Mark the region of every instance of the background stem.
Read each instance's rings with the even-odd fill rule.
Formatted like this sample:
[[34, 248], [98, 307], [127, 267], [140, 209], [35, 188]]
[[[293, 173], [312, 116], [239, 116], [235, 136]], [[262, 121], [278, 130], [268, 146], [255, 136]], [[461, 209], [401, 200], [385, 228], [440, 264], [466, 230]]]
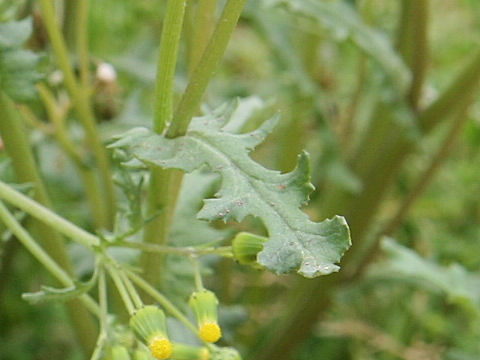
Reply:
[[66, 45], [56, 19], [52, 0], [40, 0], [40, 2], [47, 30], [59, 67], [63, 74], [66, 87], [72, 98], [80, 121], [85, 131], [85, 136], [88, 147], [93, 153], [99, 170], [102, 186], [104, 200], [107, 205], [107, 210], [108, 228], [112, 227], [116, 208], [115, 203], [115, 194], [110, 167], [109, 161], [106, 150], [101, 141], [97, 127], [88, 98], [88, 90], [83, 89], [82, 84], [77, 83], [69, 57]]

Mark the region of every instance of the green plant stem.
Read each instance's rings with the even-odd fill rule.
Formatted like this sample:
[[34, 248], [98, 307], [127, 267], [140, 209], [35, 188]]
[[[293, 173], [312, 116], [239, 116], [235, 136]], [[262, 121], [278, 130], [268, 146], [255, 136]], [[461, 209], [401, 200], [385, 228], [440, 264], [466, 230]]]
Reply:
[[130, 271], [126, 269], [128, 277], [154, 299], [168, 312], [179, 320], [195, 334], [198, 335], [198, 331], [196, 327], [189, 321], [187, 317], [172, 304], [165, 296], [160, 293], [152, 286], [147, 282], [137, 275]]
[[[12, 164], [18, 181], [33, 183], [35, 190], [35, 199], [46, 206], [50, 206], [48, 195], [43, 182], [37, 169], [33, 154], [28, 142], [22, 120], [12, 101], [2, 92], [0, 92], [0, 108], [2, 111], [2, 119], [0, 122], [0, 135], [5, 145], [7, 153], [12, 160]], [[62, 238], [50, 229], [40, 223], [34, 223], [35, 231], [40, 240], [42, 245], [53, 258], [65, 269], [69, 272], [71, 268], [65, 247], [64, 247]]]
[[399, 28], [398, 39], [398, 46], [399, 50], [410, 69], [412, 74], [412, 80], [407, 97], [414, 112], [418, 110], [428, 62], [428, 34], [429, 0], [403, 0], [402, 5], [402, 14]]
[[[46, 206], [50, 206], [50, 202], [43, 182], [37, 169], [33, 155], [25, 131], [22, 126], [23, 122], [18, 111], [12, 101], [2, 92], [0, 92], [0, 108], [2, 112], [2, 118], [0, 122], [0, 135], [4, 143], [6, 151], [9, 156], [12, 160], [12, 164], [16, 174], [17, 180], [21, 182], [29, 182], [33, 184], [35, 189], [35, 199]], [[72, 273], [72, 266], [62, 239], [58, 233], [42, 223], [42, 221], [34, 221], [31, 223], [33, 232], [47, 252], [67, 273]], [[88, 352], [94, 346], [96, 329], [96, 325], [87, 312], [80, 304], [79, 300], [74, 300], [66, 305], [74, 329], [81, 345], [84, 350]]]
[[200, 59], [204, 51], [213, 30], [217, 0], [198, 0], [195, 8], [190, 6], [188, 10], [190, 15], [188, 24], [189, 28], [187, 32], [188, 34], [188, 64], [189, 74], [192, 74]]
[[[8, 210], [4, 204], [0, 201], [0, 219], [12, 232], [22, 244], [44, 267], [50, 273], [64, 286], [73, 286], [74, 283], [66, 272], [57, 264], [53, 258], [48, 255], [45, 251], [18, 222], [12, 214]], [[99, 315], [99, 309], [97, 304], [88, 295], [83, 295], [79, 299], [91, 313], [97, 316]]]
[[75, 36], [76, 52], [78, 57], [80, 74], [81, 89], [86, 92], [85, 96], [89, 97], [90, 89], [90, 73], [89, 69], [90, 59], [88, 41], [88, 17], [90, 6], [90, 0], [79, 0], [76, 5], [76, 17]]
[[171, 138], [184, 135], [192, 118], [198, 110], [203, 96], [208, 84], [218, 67], [246, 2], [246, 0], [228, 0], [226, 5], [203, 54], [196, 67], [188, 84], [185, 92], [181, 99], [174, 116], [175, 121], [170, 125], [167, 132], [167, 136]]
[[362, 98], [365, 88], [366, 79], [367, 75], [367, 59], [364, 54], [360, 54], [359, 56], [357, 72], [357, 81], [355, 89], [352, 96], [352, 99], [346, 111], [345, 117], [342, 123], [342, 130], [340, 134], [340, 138], [344, 154], [345, 154], [347, 158], [352, 147], [353, 138], [355, 126], [355, 120], [357, 113], [358, 107]]
[[105, 275], [105, 269], [103, 265], [99, 268], [98, 290], [98, 294], [100, 310], [100, 331], [95, 348], [90, 359], [91, 360], [100, 360], [103, 352], [104, 345], [108, 338], [107, 334], [108, 324], [108, 319], [107, 296], [107, 291]]
[[384, 236], [391, 235], [402, 223], [410, 210], [416, 201], [431, 182], [442, 164], [447, 158], [459, 136], [462, 129], [467, 119], [465, 112], [461, 112], [453, 123], [450, 130], [434, 155], [426, 168], [420, 175], [415, 183], [396, 211], [394, 216], [388, 222], [381, 231], [374, 236], [369, 244], [369, 249], [356, 272], [361, 273], [377, 254], [380, 241]]
[[201, 275], [200, 270], [198, 259], [196, 256], [192, 256], [190, 257], [194, 270], [194, 274], [195, 284], [197, 291], [201, 291], [205, 289], [204, 288]]
[[[173, 113], [173, 104], [175, 69], [176, 65], [185, 9], [185, 0], [169, 0], [167, 6], [160, 44], [157, 72], [154, 120], [153, 128], [156, 133], [161, 134], [172, 119]], [[173, 208], [170, 196], [173, 176], [173, 170], [166, 170], [156, 167], [151, 169], [151, 173], [147, 203], [147, 217], [155, 216], [153, 220], [146, 224], [144, 231], [144, 242], [163, 245], [167, 242]], [[161, 283], [164, 259], [145, 252], [142, 258], [142, 264], [146, 279], [150, 282], [156, 284]]]
[[138, 293], [130, 280], [126, 274], [125, 271], [120, 271], [120, 276], [136, 308], [138, 309], [143, 307], [143, 303]]
[[119, 274], [119, 270], [116, 265], [108, 264], [106, 266], [107, 270], [115, 285], [129, 315], [132, 316], [135, 312], [135, 307], [131, 299], [128, 291], [120, 275]]
[[122, 247], [134, 249], [141, 251], [154, 253], [161, 254], [168, 254], [188, 256], [199, 256], [203, 255], [212, 254], [230, 258], [233, 256], [232, 253], [231, 246], [202, 248], [200, 247], [177, 247], [155, 244], [145, 243], [139, 242], [119, 241], [111, 243], [107, 246], [114, 247]]
[[480, 84], [480, 51], [478, 51], [471, 61], [455, 79], [452, 83], [442, 94], [438, 99], [424, 110], [419, 116], [418, 120], [425, 132], [428, 132], [443, 120], [456, 113], [460, 112], [471, 104], [471, 95], [476, 93]]
[[55, 17], [55, 13], [52, 0], [40, 0], [40, 3], [44, 17], [45, 23], [55, 55], [57, 59], [59, 67], [62, 71], [67, 89], [72, 97], [81, 123], [85, 130], [87, 145], [93, 152], [101, 177], [103, 189], [104, 200], [107, 205], [108, 228], [112, 227], [115, 211], [115, 194], [109, 162], [106, 150], [101, 142], [88, 97], [88, 91], [84, 90], [76, 81], [68, 55], [66, 46]]
[[50, 119], [55, 127], [54, 135], [60, 145], [69, 156], [81, 178], [84, 185], [88, 203], [93, 216], [93, 221], [97, 228], [104, 228], [108, 227], [107, 210], [102, 199], [101, 193], [92, 168], [87, 164], [71, 139], [65, 126], [65, 117], [50, 91], [44, 85], [38, 85], [37, 88], [42, 99]]
[[45, 224], [49, 226], [64, 235], [81, 244], [91, 248], [99, 245], [100, 243], [98, 237], [89, 233], [61, 217], [47, 208], [34, 201], [0, 181], [0, 198], [19, 208]]
[[[365, 186], [359, 194], [347, 194], [343, 191], [335, 188], [328, 194], [323, 215], [328, 216], [334, 213], [340, 213], [346, 216], [352, 235], [354, 245], [344, 256], [340, 273], [316, 280], [310, 283], [300, 279], [292, 291], [292, 299], [310, 299], [301, 306], [291, 307], [291, 311], [286, 314], [280, 324], [275, 327], [275, 333], [255, 355], [255, 360], [266, 360], [274, 358], [288, 359], [296, 346], [303, 342], [320, 317], [324, 315], [334, 293], [340, 286], [357, 278], [364, 265], [363, 261], [368, 254], [369, 244], [364, 241], [376, 213], [394, 177], [407, 157], [416, 148], [404, 131], [392, 126], [396, 122], [386, 121], [388, 114], [381, 110], [373, 120], [377, 122], [366, 131], [365, 144], [357, 149], [362, 154], [352, 161], [355, 171]], [[433, 129], [439, 122], [443, 121], [453, 114], [460, 113], [470, 105], [474, 91], [480, 84], [480, 52], [438, 100], [419, 115], [419, 123], [424, 125], [425, 133]], [[320, 307], [317, 301], [311, 299], [323, 299]], [[301, 307], [303, 311], [296, 311]], [[451, 108], [446, 108], [447, 103]]]

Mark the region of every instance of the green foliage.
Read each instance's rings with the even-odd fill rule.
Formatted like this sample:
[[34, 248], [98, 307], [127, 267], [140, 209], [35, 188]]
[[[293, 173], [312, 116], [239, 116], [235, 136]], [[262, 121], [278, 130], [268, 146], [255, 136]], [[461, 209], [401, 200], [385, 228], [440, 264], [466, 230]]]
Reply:
[[26, 19], [18, 22], [14, 21], [6, 23], [0, 25], [0, 88], [15, 100], [24, 101], [32, 99], [35, 94], [35, 83], [43, 77], [36, 70], [40, 57], [29, 50], [20, 49], [24, 42], [30, 37], [32, 30], [32, 24], [31, 19]]
[[440, 266], [434, 262], [422, 258], [416, 252], [401, 245], [390, 239], [385, 239], [382, 243], [382, 247], [389, 259], [386, 262], [377, 264], [372, 271], [371, 275], [376, 278], [390, 278], [402, 282], [412, 283], [423, 288], [430, 288], [435, 291], [441, 291], [447, 295], [450, 302], [457, 304], [479, 315], [480, 307], [480, 277], [476, 274], [470, 273], [457, 263], [447, 267]]
[[[396, 52], [386, 36], [380, 32], [367, 25], [355, 11], [346, 3], [341, 1], [327, 2], [312, 0], [264, 0], [263, 2], [269, 7], [280, 6], [285, 7], [292, 16], [296, 16], [302, 22], [306, 20], [311, 21], [315, 24], [320, 24], [330, 31], [333, 37], [339, 40], [350, 39], [362, 50], [378, 62], [388, 75], [399, 93], [404, 93], [408, 88], [410, 81], [410, 74], [408, 69], [401, 58]], [[318, 31], [313, 26], [311, 32]]]
[[297, 168], [290, 173], [284, 174], [264, 168], [250, 158], [248, 153], [266, 138], [276, 122], [276, 118], [269, 119], [259, 128], [249, 133], [237, 135], [223, 131], [231, 118], [232, 106], [222, 106], [211, 113], [193, 120], [186, 135], [171, 140], [155, 134], [144, 128], [134, 128], [119, 138], [111, 147], [121, 147], [127, 149], [134, 157], [150, 165], [160, 166], [164, 168], [176, 168], [190, 172], [206, 164], [212, 171], [220, 173], [223, 179], [221, 187], [216, 194], [216, 199], [207, 199], [198, 216], [202, 219], [227, 221], [231, 219], [241, 221], [248, 215], [253, 215], [262, 219], [269, 233], [269, 239], [258, 256], [259, 263], [275, 273], [287, 273], [293, 270], [306, 277], [312, 277], [329, 274], [340, 269], [336, 264], [350, 245], [348, 228], [343, 218], [338, 217], [319, 223], [312, 222], [297, 208], [308, 201], [308, 197], [313, 188], [309, 181], [308, 154], [301, 154]]

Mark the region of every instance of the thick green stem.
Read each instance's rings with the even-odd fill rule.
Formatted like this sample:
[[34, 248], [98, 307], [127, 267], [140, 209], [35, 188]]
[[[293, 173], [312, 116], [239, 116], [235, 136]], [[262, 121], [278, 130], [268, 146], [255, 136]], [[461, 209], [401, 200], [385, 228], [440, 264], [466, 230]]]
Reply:
[[403, 0], [402, 6], [402, 14], [398, 36], [398, 47], [412, 73], [412, 80], [408, 96], [408, 99], [413, 110], [418, 110], [420, 100], [428, 62], [428, 26], [429, 0]]
[[40, 221], [49, 226], [53, 229], [77, 242], [90, 248], [98, 246], [100, 243], [98, 237], [87, 232], [79, 227], [59, 216], [47, 208], [32, 200], [21, 193], [13, 189], [0, 180], [0, 198], [19, 208]]
[[[32, 150], [31, 151], [22, 120], [12, 101], [2, 92], [0, 92], [0, 108], [2, 111], [2, 119], [0, 122], [0, 135], [5, 145], [7, 153], [12, 160], [12, 164], [19, 182], [27, 182], [32, 183], [35, 188], [35, 200], [50, 207], [50, 202], [44, 185], [37, 170]], [[59, 235], [47, 227], [38, 222], [33, 225], [38, 236], [42, 244], [50, 255], [66, 270], [70, 272], [71, 268], [63, 241]]]
[[[185, 9], [185, 0], [169, 0], [166, 12], [161, 39], [157, 70], [156, 93], [156, 99], [154, 115], [154, 132], [161, 134], [172, 119], [173, 111], [174, 82], [176, 65]], [[171, 199], [171, 186], [173, 174], [173, 170], [163, 170], [159, 168], [152, 168], [147, 203], [147, 217], [156, 217], [146, 225], [144, 231], [144, 242], [164, 245], [167, 241], [171, 218], [173, 211]], [[156, 284], [161, 282], [164, 259], [152, 254], [144, 253], [142, 262], [146, 278], [149, 282]]]
[[113, 225], [113, 221], [115, 212], [115, 194], [109, 162], [106, 150], [101, 141], [89, 102], [88, 94], [88, 90], [83, 89], [77, 82], [68, 56], [68, 52], [63, 38], [56, 20], [53, 4], [52, 0], [40, 0], [40, 3], [44, 17], [45, 23], [58, 64], [63, 74], [66, 87], [72, 97], [81, 123], [85, 130], [87, 145], [93, 152], [101, 177], [103, 189], [104, 201], [106, 202], [108, 211], [107, 215], [109, 229]]
[[[292, 291], [292, 298], [298, 299], [309, 298], [302, 307], [302, 311], [293, 310], [285, 315], [280, 324], [275, 327], [275, 335], [269, 338], [261, 353], [255, 355], [255, 360], [265, 360], [275, 358], [289, 359], [293, 349], [304, 341], [320, 317], [325, 314], [336, 288], [358, 277], [359, 273], [364, 267], [363, 261], [368, 254], [369, 244], [364, 242], [366, 234], [373, 222], [375, 214], [386, 194], [389, 186], [406, 158], [415, 148], [403, 131], [392, 126], [392, 121], [385, 121], [385, 113], [381, 110], [378, 124], [373, 124], [365, 139], [370, 138], [369, 146], [359, 147], [359, 154], [352, 163], [354, 169], [364, 183], [364, 188], [358, 195], [346, 194], [340, 190], [332, 190], [332, 196], [328, 196], [324, 212], [325, 217], [333, 213], [345, 214], [351, 230], [354, 246], [347, 252], [342, 260], [342, 270], [338, 274], [310, 282], [300, 281]], [[419, 116], [419, 123], [424, 125], [425, 131], [429, 131], [442, 120], [455, 113], [459, 113], [471, 104], [473, 91], [480, 84], [480, 53], [469, 66], [457, 78], [449, 89], [433, 104]], [[311, 299], [322, 299], [323, 306], [318, 306], [318, 302]]]
[[[74, 285], [73, 281], [67, 273], [56, 263], [54, 259], [47, 254], [43, 248], [39, 246], [35, 240], [30, 235], [18, 222], [1, 201], [0, 202], [0, 219], [12, 232], [22, 244], [43, 266], [50, 273], [63, 285], [69, 287]], [[89, 296], [83, 295], [80, 299], [87, 309], [93, 314], [99, 316], [99, 307]]]
[[200, 59], [204, 51], [213, 30], [217, 0], [198, 0], [195, 7], [191, 6], [187, 8], [189, 20], [187, 24], [188, 28], [188, 65], [189, 73], [192, 74]]
[[363, 259], [358, 267], [357, 272], [361, 273], [376, 255], [380, 241], [385, 236], [392, 234], [402, 223], [413, 205], [430, 183], [440, 167], [447, 158], [465, 123], [468, 118], [463, 110], [455, 119], [450, 130], [436, 152], [429, 164], [421, 174], [405, 198], [403, 199], [401, 204], [389, 222], [385, 225], [383, 229], [376, 234], [369, 243]]
[[439, 98], [422, 112], [419, 116], [419, 122], [425, 131], [428, 132], [443, 120], [469, 106], [471, 100], [469, 95], [475, 93], [478, 89], [480, 85], [480, 51], [477, 51], [469, 65], [465, 67], [452, 83], [442, 94]]
[[228, 0], [207, 46], [193, 73], [186, 90], [176, 110], [174, 120], [168, 129], [167, 136], [171, 138], [184, 135], [192, 118], [198, 110], [203, 96], [208, 84], [218, 67], [246, 2], [246, 0]]

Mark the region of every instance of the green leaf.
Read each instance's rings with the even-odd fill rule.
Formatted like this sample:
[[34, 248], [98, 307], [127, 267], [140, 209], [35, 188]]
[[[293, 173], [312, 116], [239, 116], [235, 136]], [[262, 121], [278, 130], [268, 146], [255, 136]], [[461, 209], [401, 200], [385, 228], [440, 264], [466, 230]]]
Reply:
[[22, 294], [22, 298], [31, 304], [35, 304], [47, 301], [57, 301], [64, 302], [69, 301], [82, 295], [88, 292], [95, 284], [97, 280], [98, 271], [96, 270], [90, 279], [86, 282], [74, 281], [74, 285], [70, 287], [60, 289], [47, 286], [41, 286], [42, 290], [34, 293], [26, 293]]
[[408, 68], [400, 57], [395, 51], [387, 37], [383, 34], [368, 26], [351, 7], [342, 1], [332, 2], [313, 0], [263, 0], [267, 7], [282, 6], [287, 8], [290, 14], [295, 14], [304, 19], [312, 21], [317, 24], [321, 24], [338, 39], [350, 39], [353, 43], [379, 63], [392, 80], [395, 86], [400, 93], [404, 93], [408, 88], [411, 76]]
[[35, 85], [42, 77], [36, 70], [40, 57], [30, 51], [21, 49], [24, 42], [29, 38], [32, 31], [32, 26], [30, 18], [17, 22], [13, 21], [8, 23], [0, 24], [0, 88], [16, 101], [25, 101], [33, 98], [36, 92]]
[[470, 273], [458, 264], [454, 264], [448, 267], [443, 267], [431, 261], [422, 258], [416, 252], [397, 243], [393, 240], [388, 238], [382, 241], [382, 248], [388, 257], [388, 260], [373, 267], [370, 272], [370, 276], [385, 278], [391, 278], [420, 285], [421, 287], [442, 292], [446, 294], [451, 302], [460, 305], [473, 312], [479, 314], [480, 308], [480, 276]]
[[212, 220], [231, 220], [242, 221], [248, 214], [261, 218], [269, 232], [269, 241], [265, 243], [263, 251], [258, 254], [258, 262], [275, 273], [287, 273], [294, 270], [307, 278], [329, 274], [340, 269], [336, 264], [351, 244], [348, 227], [343, 217], [337, 216], [319, 223], [312, 222], [299, 208], [307, 202], [313, 187], [310, 183], [308, 155], [304, 152], [300, 155], [297, 167], [294, 171], [285, 174], [264, 168], [249, 157], [249, 152], [257, 145], [262, 142], [278, 121], [276, 117], [266, 121], [260, 128], [246, 134], [234, 134], [224, 131], [239, 103], [228, 106], [223, 106], [204, 116], [193, 119], [186, 135], [172, 139], [166, 138], [156, 134], [145, 128], [135, 128], [121, 136], [111, 147], [123, 147], [137, 159], [149, 165], [180, 169], [189, 172], [207, 165], [211, 171], [219, 173], [222, 178], [222, 184], [214, 199], [207, 199], [197, 216], [201, 219]]

